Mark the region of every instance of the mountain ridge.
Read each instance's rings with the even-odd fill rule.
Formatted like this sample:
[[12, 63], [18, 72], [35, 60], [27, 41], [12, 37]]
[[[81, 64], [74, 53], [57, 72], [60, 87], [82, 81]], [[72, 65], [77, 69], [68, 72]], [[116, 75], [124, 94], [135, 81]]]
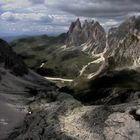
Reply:
[[13, 51], [11, 46], [5, 41], [1, 39], [0, 40], [0, 106], [1, 104], [0, 111], [0, 138], [1, 140], [5, 140], [9, 139], [7, 138], [13, 131], [17, 125], [21, 124], [24, 120], [24, 119], [28, 112], [28, 107], [27, 107], [30, 102], [34, 101], [37, 95], [42, 91], [42, 92], [54, 90], [54, 92], [57, 88], [56, 86], [31, 70], [29, 69], [23, 61], [22, 58]]

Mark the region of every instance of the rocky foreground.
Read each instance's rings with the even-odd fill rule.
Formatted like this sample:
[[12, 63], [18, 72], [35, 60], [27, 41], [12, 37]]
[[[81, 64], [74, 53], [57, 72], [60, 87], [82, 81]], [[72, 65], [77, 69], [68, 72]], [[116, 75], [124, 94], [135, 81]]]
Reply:
[[95, 105], [85, 106], [76, 100], [71, 96], [64, 93], [49, 92], [51, 93], [45, 93], [41, 95], [39, 100], [30, 104], [30, 107], [32, 114], [27, 115], [25, 119], [23, 124], [14, 130], [14, 132], [10, 135], [8, 139], [13, 140], [25, 140], [23, 139], [32, 140], [86, 140], [139, 140], [140, 126], [140, 104], [139, 100], [134, 101], [130, 103], [121, 104], [117, 105]]

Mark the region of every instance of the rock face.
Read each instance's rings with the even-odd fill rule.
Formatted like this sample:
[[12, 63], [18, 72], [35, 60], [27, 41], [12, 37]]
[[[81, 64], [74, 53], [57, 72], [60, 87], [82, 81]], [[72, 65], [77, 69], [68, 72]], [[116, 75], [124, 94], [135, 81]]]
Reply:
[[[89, 45], [86, 50], [91, 50], [96, 48], [97, 49], [96, 52], [102, 52], [105, 47], [106, 35], [105, 31], [101, 25], [100, 26], [99, 22], [93, 22], [95, 21], [88, 22], [86, 19], [85, 21], [82, 26], [81, 23], [79, 19], [77, 19], [75, 23], [74, 21], [71, 25], [69, 30], [67, 34], [68, 34], [67, 40], [66, 41], [66, 45], [67, 47], [80, 46], [83, 44], [85, 47], [85, 45]], [[98, 46], [98, 48], [95, 47]]]
[[[17, 129], [10, 135], [8, 139], [13, 140], [20, 140], [31, 139], [36, 140], [40, 139], [44, 140], [48, 139], [67, 140], [95, 140], [129, 140], [127, 139], [134, 140], [139, 140], [140, 126], [139, 122], [140, 116], [136, 120], [135, 115], [136, 113], [134, 108], [136, 107], [137, 103], [125, 104], [114, 106], [85, 106], [76, 100], [71, 96], [64, 93], [58, 94], [51, 93], [51, 98], [53, 97], [54, 100], [48, 103], [46, 100], [39, 101], [30, 105], [33, 113], [27, 116], [22, 126]], [[46, 96], [46, 99], [50, 98]]]
[[69, 30], [68, 35], [69, 36], [67, 40], [67, 46], [73, 46], [71, 45], [78, 46], [82, 44], [82, 40], [79, 38], [81, 38], [81, 34], [80, 36], [82, 30], [81, 23], [79, 19], [77, 19], [77, 21], [72, 23]]
[[0, 66], [4, 66], [5, 69], [9, 69], [11, 72], [12, 73], [15, 75], [19, 76], [23, 76], [23, 75], [28, 73], [28, 71], [27, 67], [18, 55], [12, 51], [12, 49], [8, 44], [8, 43], [0, 39]]
[[115, 66], [114, 67], [122, 68], [126, 67], [132, 68], [136, 68], [140, 66], [140, 57], [139, 59], [140, 51], [140, 35], [139, 37], [140, 31], [140, 17], [132, 17], [128, 19], [117, 28], [115, 29], [111, 29], [108, 34], [108, 50], [106, 56], [109, 57], [111, 56], [113, 58]]

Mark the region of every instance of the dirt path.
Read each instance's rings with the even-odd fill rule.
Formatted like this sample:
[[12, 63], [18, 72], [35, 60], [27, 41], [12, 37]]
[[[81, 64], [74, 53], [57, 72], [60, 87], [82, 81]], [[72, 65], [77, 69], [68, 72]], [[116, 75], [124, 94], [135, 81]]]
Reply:
[[73, 82], [73, 79], [66, 79], [60, 78], [48, 77], [43, 77], [48, 80], [59, 81], [69, 82]]

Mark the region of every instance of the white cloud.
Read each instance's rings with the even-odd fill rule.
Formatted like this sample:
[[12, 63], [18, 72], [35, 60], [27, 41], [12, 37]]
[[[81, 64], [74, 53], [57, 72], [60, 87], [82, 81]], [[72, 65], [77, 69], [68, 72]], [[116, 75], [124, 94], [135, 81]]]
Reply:
[[78, 16], [80, 18], [82, 22], [86, 19], [93, 18], [96, 20], [99, 20], [104, 27], [107, 28], [111, 26], [115, 26], [119, 24], [121, 20], [122, 20], [127, 16], [129, 16], [133, 14], [138, 15], [140, 11], [140, 1], [136, 0], [135, 1], [129, 0], [116, 0], [118, 1], [112, 0], [78, 0], [80, 1], [74, 0], [69, 0], [71, 1], [65, 0], [0, 0], [0, 18], [1, 22], [0, 31], [2, 32], [6, 31], [6, 32], [10, 31], [19, 32], [27, 32], [31, 33], [35, 32], [50, 33], [63, 32], [67, 31], [68, 28], [72, 21], [75, 21]]
[[0, 0], [0, 4], [2, 9], [5, 10], [13, 10], [22, 8], [31, 6], [31, 2], [28, 0]]
[[44, 1], [46, 0], [28, 0], [34, 4], [44, 4]]
[[53, 18], [51, 15], [47, 15], [43, 13], [14, 13], [7, 11], [9, 12], [4, 12], [4, 13], [0, 15], [2, 16], [0, 16], [2, 20], [9, 21], [13, 21], [11, 22], [16, 21], [29, 21], [27, 22], [34, 21], [47, 22], [51, 22]]
[[2, 20], [12, 21], [14, 18], [12, 13], [10, 12], [6, 12], [2, 14], [0, 15], [2, 16], [0, 16]]
[[128, 17], [132, 16], [136, 15], [134, 16], [139, 16], [140, 14], [140, 12], [131, 12], [133, 13], [128, 13], [127, 17], [128, 15]]
[[110, 19], [105, 22], [101, 24], [104, 26], [111, 26], [109, 27], [114, 26], [115, 26], [119, 24], [119, 21], [112, 19]]

